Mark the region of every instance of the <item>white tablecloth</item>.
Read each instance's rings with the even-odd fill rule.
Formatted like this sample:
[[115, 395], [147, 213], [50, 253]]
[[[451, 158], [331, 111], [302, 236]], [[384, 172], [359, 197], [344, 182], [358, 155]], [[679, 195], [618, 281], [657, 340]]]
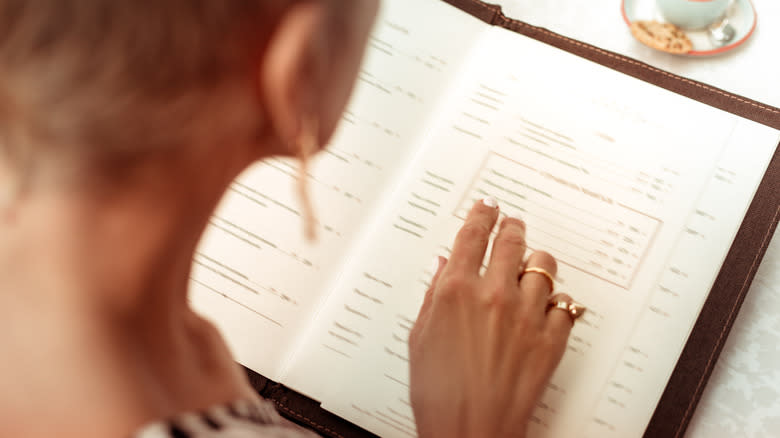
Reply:
[[[691, 59], [664, 54], [645, 47], [633, 39], [622, 19], [619, 0], [493, 0], [503, 6], [506, 15], [603, 48], [629, 56], [665, 70], [718, 87], [780, 108], [780, 0], [752, 0], [758, 12], [758, 26], [752, 38], [736, 50], [715, 57]], [[776, 233], [708, 384], [686, 435], [690, 437], [780, 437], [780, 240]]]

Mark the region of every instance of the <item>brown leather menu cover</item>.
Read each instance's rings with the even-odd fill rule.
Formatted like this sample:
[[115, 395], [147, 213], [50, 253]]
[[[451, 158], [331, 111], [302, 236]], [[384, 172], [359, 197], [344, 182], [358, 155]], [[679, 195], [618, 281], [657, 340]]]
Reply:
[[[645, 433], [644, 437], [678, 437], [683, 435], [723, 346], [727, 336], [780, 219], [780, 145], [779, 145], [751, 204], [724, 263]], [[780, 130], [780, 109], [727, 92], [662, 70], [630, 58], [506, 17], [498, 6], [475, 0], [442, 0], [490, 24], [505, 28], [615, 70], [706, 104]], [[253, 385], [263, 397], [273, 401], [284, 416], [329, 437], [371, 437], [375, 435], [319, 408], [318, 403], [296, 393], [247, 369]]]

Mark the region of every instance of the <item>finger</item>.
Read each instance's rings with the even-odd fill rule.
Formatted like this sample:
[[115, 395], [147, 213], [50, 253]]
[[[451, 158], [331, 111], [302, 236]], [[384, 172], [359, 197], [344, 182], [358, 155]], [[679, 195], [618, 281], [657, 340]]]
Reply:
[[463, 226], [457, 234], [448, 265], [448, 270], [455, 270], [465, 273], [478, 275], [483, 262], [486, 250], [492, 230], [498, 218], [499, 210], [495, 198], [488, 198], [482, 201], [477, 202], [469, 213]]
[[554, 285], [550, 281], [544, 274], [533, 272], [528, 272], [529, 269], [540, 268], [548, 273], [554, 278], [557, 272], [557, 262], [549, 253], [542, 251], [536, 251], [530, 255], [525, 266], [525, 270], [520, 279], [520, 293], [524, 302], [536, 309], [544, 309], [548, 303], [548, 299]]
[[507, 217], [502, 222], [500, 226], [499, 231], [493, 243], [490, 262], [485, 276], [512, 286], [516, 287], [519, 268], [522, 264], [526, 250], [525, 231], [525, 223], [519, 219]]
[[429, 314], [433, 300], [433, 296], [439, 279], [448, 261], [445, 257], [438, 256], [434, 258], [432, 269], [433, 276], [429, 287], [425, 294], [424, 299], [417, 318], [417, 325], [423, 325]]
[[[553, 340], [553, 344], [556, 351], [552, 352], [558, 357], [562, 356], [574, 323], [573, 319], [568, 310], [552, 307], [547, 312], [545, 329]], [[556, 301], [563, 302], [569, 305], [573, 303], [573, 299], [569, 296], [565, 294], [555, 294], [550, 300], [551, 302]]]

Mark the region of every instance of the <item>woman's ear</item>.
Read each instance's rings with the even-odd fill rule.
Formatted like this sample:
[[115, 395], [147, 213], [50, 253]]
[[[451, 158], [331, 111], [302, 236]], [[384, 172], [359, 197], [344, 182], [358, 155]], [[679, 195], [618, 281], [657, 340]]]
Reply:
[[302, 133], [306, 124], [318, 120], [320, 109], [318, 96], [322, 94], [325, 73], [326, 43], [322, 24], [325, 19], [325, 11], [321, 3], [311, 1], [298, 3], [286, 10], [271, 36], [259, 68], [260, 91], [268, 119], [276, 137], [289, 148], [288, 153], [297, 154], [295, 142], [303, 134], [313, 134], [319, 137], [319, 133]]

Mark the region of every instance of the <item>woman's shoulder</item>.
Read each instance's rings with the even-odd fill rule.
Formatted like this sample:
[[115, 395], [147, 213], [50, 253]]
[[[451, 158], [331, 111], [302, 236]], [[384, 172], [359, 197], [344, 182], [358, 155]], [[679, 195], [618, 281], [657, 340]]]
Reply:
[[259, 399], [255, 401], [240, 401], [226, 405], [216, 406], [203, 412], [182, 414], [170, 419], [150, 424], [138, 431], [132, 438], [289, 438], [314, 438], [319, 435], [300, 427], [281, 417], [271, 402]]

